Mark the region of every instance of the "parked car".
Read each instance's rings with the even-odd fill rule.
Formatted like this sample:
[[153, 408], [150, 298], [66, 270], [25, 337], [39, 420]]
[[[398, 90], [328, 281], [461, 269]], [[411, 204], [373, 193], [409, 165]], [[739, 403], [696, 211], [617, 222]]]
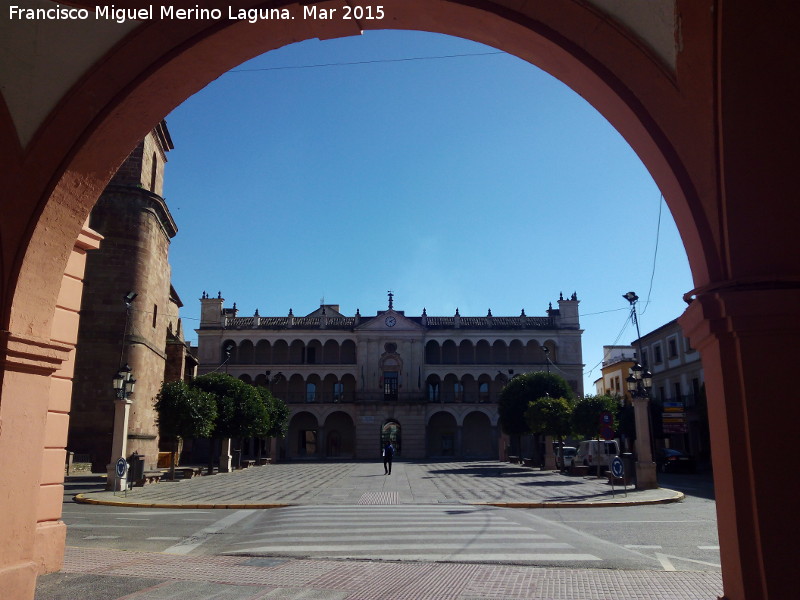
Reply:
[[619, 455], [619, 443], [615, 440], [587, 440], [580, 443], [573, 461], [573, 465], [582, 465], [591, 467], [595, 467], [599, 466], [601, 470], [608, 469], [614, 457]]
[[561, 447], [557, 447], [555, 452], [556, 456], [556, 463], [559, 469], [563, 470], [568, 469], [572, 466], [577, 450], [575, 447], [569, 446], [565, 446]]
[[685, 472], [692, 473], [696, 472], [696, 462], [694, 457], [676, 449], [668, 448], [661, 448], [656, 451], [655, 460], [658, 470], [665, 473], [674, 472]]

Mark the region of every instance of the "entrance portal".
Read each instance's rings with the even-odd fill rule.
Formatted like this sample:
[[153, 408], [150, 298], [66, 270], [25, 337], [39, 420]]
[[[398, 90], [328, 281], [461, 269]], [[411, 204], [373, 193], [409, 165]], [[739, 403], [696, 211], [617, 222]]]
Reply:
[[381, 450], [390, 441], [395, 450], [395, 457], [401, 453], [401, 425], [396, 421], [388, 421], [381, 427], [381, 435], [380, 442]]

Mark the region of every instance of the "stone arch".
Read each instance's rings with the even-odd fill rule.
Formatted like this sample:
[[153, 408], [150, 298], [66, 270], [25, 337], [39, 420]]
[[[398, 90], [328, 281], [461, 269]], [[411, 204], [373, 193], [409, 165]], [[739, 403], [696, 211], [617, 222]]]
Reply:
[[254, 346], [251, 340], [243, 340], [239, 345], [238, 350], [237, 363], [242, 364], [253, 364], [255, 355], [254, 350]]
[[464, 458], [470, 458], [475, 459], [479, 458], [488, 459], [497, 457], [497, 448], [493, 441], [495, 438], [490, 418], [484, 413], [480, 411], [472, 411], [465, 416], [463, 421], [461, 439], [462, 437], [462, 454]]
[[292, 415], [290, 419], [287, 436], [287, 457], [292, 458], [311, 458], [320, 457], [321, 453], [321, 449], [319, 446], [319, 432], [320, 428], [317, 416], [311, 412], [307, 411], [301, 411]]
[[352, 402], [356, 400], [356, 380], [354, 375], [348, 373], [342, 376], [341, 381], [343, 388], [343, 402]]
[[356, 438], [355, 427], [352, 416], [345, 412], [341, 411], [334, 411], [326, 417], [324, 424], [325, 446], [325, 456], [328, 458], [351, 458], [355, 456]]
[[[548, 339], [542, 345], [548, 349], [547, 356], [551, 362], [556, 363], [558, 362], [558, 348], [556, 343], [552, 340]], [[542, 351], [543, 356], [544, 355], [544, 351]]]
[[478, 385], [475, 377], [471, 374], [468, 373], [463, 375], [461, 379], [462, 389], [462, 401], [467, 402], [474, 403], [478, 401]]
[[475, 364], [475, 351], [474, 346], [471, 340], [465, 339], [460, 342], [458, 349], [458, 358], [459, 364]]
[[227, 362], [229, 364], [236, 364], [238, 361], [238, 345], [233, 339], [225, 339], [220, 346], [220, 362], [223, 363]]
[[508, 348], [506, 343], [502, 340], [495, 340], [492, 345], [492, 362], [495, 364], [506, 364], [509, 362], [508, 353]]
[[487, 340], [481, 339], [476, 343], [475, 350], [475, 358], [476, 364], [492, 364], [492, 355], [491, 346]]
[[354, 364], [357, 362], [356, 351], [356, 345], [354, 341], [350, 339], [342, 341], [341, 348], [341, 364]]
[[426, 391], [425, 389], [426, 400], [430, 402], [440, 402], [441, 400], [442, 382], [437, 374], [429, 374], [426, 379]]
[[330, 339], [325, 342], [323, 347], [321, 363], [326, 364], [340, 364], [341, 360], [340, 357], [340, 346], [337, 340]]
[[442, 360], [441, 355], [441, 349], [439, 343], [435, 340], [429, 340], [425, 346], [425, 364], [441, 364]]
[[270, 342], [262, 339], [258, 341], [255, 347], [255, 354], [254, 358], [255, 364], [272, 364], [272, 350]]
[[251, 376], [247, 374], [240, 374], [238, 378], [242, 381], [248, 384], [253, 384], [253, 381]]
[[[635, 149], [664, 193], [684, 242], [697, 288], [686, 296], [692, 303], [680, 323], [705, 362], [715, 459], [727, 468], [715, 470], [726, 592], [730, 598], [790, 597], [794, 588], [791, 564], [780, 551], [787, 522], [777, 516], [793, 500], [782, 487], [779, 466], [752, 467], [759, 455], [787, 453], [800, 407], [784, 402], [778, 431], [751, 417], [792, 386], [789, 373], [763, 380], [763, 372], [793, 353], [798, 326], [782, 307], [798, 305], [798, 268], [791, 243], [800, 208], [785, 199], [794, 197], [795, 156], [784, 149], [794, 134], [792, 114], [800, 96], [800, 86], [788, 76], [798, 59], [784, 47], [793, 34], [787, 8], [757, 14], [742, 1], [723, 2], [712, 11], [702, 4], [679, 0], [680, 27], [674, 67], [637, 39], [637, 23], [626, 24], [587, 3], [508, 3], [462, 0], [386, 0], [394, 28], [436, 31], [495, 45], [550, 72], [591, 102]], [[69, 393], [48, 381], [70, 353], [52, 339], [57, 325], [56, 304], [64, 268], [90, 208], [115, 168], [146, 131], [173, 107], [225, 71], [262, 52], [308, 37], [326, 38], [359, 33], [359, 27], [320, 22], [305, 30], [299, 23], [211, 24], [199, 20], [178, 26], [156, 21], [139, 24], [135, 33], [92, 58], [91, 64], [31, 135], [29, 144], [22, 143], [6, 110], [0, 114], [0, 138], [8, 157], [2, 175], [3, 186], [15, 200], [15, 217], [0, 225], [4, 248], [0, 316], [4, 370], [15, 374], [2, 379], [2, 396], [7, 428], [43, 427], [44, 416], [31, 425], [9, 410], [35, 389], [39, 397]], [[40, 503], [32, 500], [42, 492], [37, 468], [28, 475], [15, 471], [13, 484], [0, 474], [0, 487], [13, 490], [8, 501], [19, 509], [6, 537], [31, 537]], [[43, 434], [0, 442], [0, 453], [16, 464], [38, 464]], [[781, 210], [765, 211], [759, 204], [765, 180]], [[30, 543], [22, 543], [19, 558], [13, 565], [31, 564]], [[751, 465], [734, 478], [729, 468], [737, 459]], [[384, 28], [385, 23], [365, 21], [361, 28]], [[750, 495], [753, 488], [764, 492], [756, 504]], [[10, 594], [30, 587], [16, 581]], [[35, 370], [26, 362], [31, 355], [38, 361]], [[773, 323], [785, 321], [787, 326], [776, 332]], [[746, 324], [756, 335], [740, 335]], [[54, 452], [43, 454], [51, 462], [59, 459]], [[743, 451], [738, 438], [749, 440]]]
[[289, 346], [286, 340], [280, 339], [274, 342], [272, 350], [273, 350], [273, 364], [278, 365], [285, 365], [289, 364]]
[[519, 365], [524, 363], [524, 347], [522, 343], [519, 339], [514, 339], [509, 343], [508, 350], [508, 358], [509, 364]]
[[457, 442], [458, 427], [456, 418], [452, 413], [445, 411], [437, 411], [429, 417], [427, 425], [427, 455], [432, 458], [455, 457], [457, 452], [456, 446]]
[[458, 364], [458, 348], [454, 341], [448, 339], [443, 342], [441, 348], [441, 363], [451, 365]]
[[492, 394], [492, 384], [493, 384], [491, 376], [485, 373], [482, 373], [477, 380], [478, 403], [487, 403], [493, 401], [495, 397]]
[[302, 402], [306, 402], [306, 396], [305, 381], [302, 375], [295, 373], [288, 378], [287, 393], [287, 397], [285, 400], [290, 403]]
[[302, 340], [294, 339], [289, 346], [288, 361], [289, 364], [297, 365], [304, 364], [305, 360], [305, 345]]

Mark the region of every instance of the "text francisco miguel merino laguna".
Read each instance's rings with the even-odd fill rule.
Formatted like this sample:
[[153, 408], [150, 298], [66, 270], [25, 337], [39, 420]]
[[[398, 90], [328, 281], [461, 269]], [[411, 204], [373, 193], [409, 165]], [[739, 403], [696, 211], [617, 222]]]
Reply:
[[113, 5], [95, 6], [94, 10], [57, 5], [47, 8], [27, 8], [13, 5], [9, 6], [9, 18], [13, 20], [86, 20], [90, 19], [114, 21], [121, 24], [128, 21], [161, 20], [245, 20], [252, 23], [262, 20], [291, 20], [297, 18], [312, 20], [381, 20], [385, 18], [383, 6], [368, 4], [360, 5], [343, 3], [342, 6], [322, 8], [315, 5], [304, 5], [301, 12], [284, 8], [273, 8], [245, 9], [228, 6], [221, 8], [200, 8], [198, 4], [193, 8], [177, 8], [173, 6], [150, 5], [145, 8], [120, 8]]

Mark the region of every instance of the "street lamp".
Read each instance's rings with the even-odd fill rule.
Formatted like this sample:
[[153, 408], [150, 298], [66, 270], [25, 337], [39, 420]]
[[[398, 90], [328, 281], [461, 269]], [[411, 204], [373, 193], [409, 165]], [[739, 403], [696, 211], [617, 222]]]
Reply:
[[116, 491], [126, 490], [128, 477], [127, 466], [122, 476], [117, 472], [116, 465], [120, 458], [125, 460], [127, 447], [127, 435], [130, 405], [132, 404], [130, 397], [134, 392], [136, 380], [133, 378], [130, 366], [125, 363], [112, 379], [112, 386], [116, 394], [115, 404], [111, 462], [108, 467], [107, 487]]
[[541, 349], [544, 353], [545, 357], [547, 371], [548, 375], [550, 372], [550, 361], [549, 357], [550, 349], [545, 345], [541, 345]]
[[[636, 436], [636, 450], [637, 456], [636, 469], [637, 489], [653, 489], [658, 487], [656, 475], [656, 466], [652, 459], [652, 447], [649, 408], [649, 395], [652, 384], [652, 374], [638, 362], [631, 369], [631, 373], [626, 380], [627, 388], [631, 395], [634, 413]], [[631, 319], [636, 326], [639, 361], [643, 358], [641, 343], [641, 338], [636, 309], [636, 303], [639, 298], [632, 290], [622, 296], [629, 302], [631, 309]]]

